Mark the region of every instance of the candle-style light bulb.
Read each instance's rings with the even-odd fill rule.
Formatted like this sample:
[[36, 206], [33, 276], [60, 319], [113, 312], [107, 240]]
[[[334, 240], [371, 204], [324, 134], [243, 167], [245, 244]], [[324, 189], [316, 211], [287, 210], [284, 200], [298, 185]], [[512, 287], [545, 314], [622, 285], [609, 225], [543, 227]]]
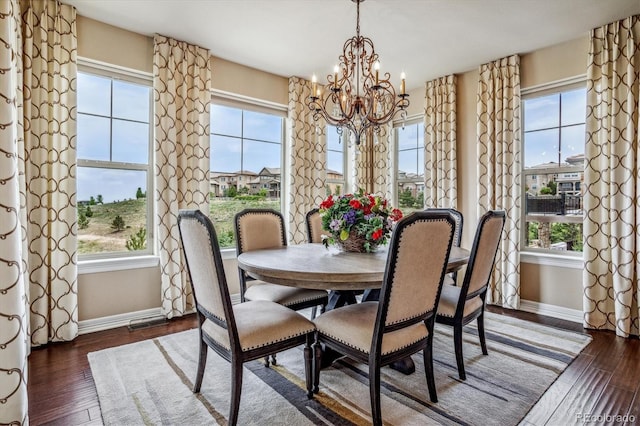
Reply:
[[375, 75], [375, 84], [378, 85], [379, 85], [379, 73], [380, 65], [379, 61], [376, 61], [374, 65]]
[[406, 76], [404, 72], [402, 72], [401, 75], [401, 94], [404, 95], [405, 93], [405, 80]]
[[338, 86], [338, 75], [339, 69], [338, 65], [335, 65], [334, 68], [334, 87], [337, 88]]
[[312, 77], [312, 96], [317, 96], [317, 78], [315, 74], [313, 74]]

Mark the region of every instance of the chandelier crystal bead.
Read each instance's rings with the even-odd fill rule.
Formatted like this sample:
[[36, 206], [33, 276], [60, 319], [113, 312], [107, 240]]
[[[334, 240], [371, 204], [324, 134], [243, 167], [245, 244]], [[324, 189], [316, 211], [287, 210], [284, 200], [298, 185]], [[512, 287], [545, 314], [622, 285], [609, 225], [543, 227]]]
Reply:
[[342, 55], [339, 56], [339, 64], [334, 67], [333, 74], [327, 76], [328, 83], [324, 90], [319, 89], [315, 74], [312, 79], [312, 91], [307, 104], [312, 113], [315, 121], [322, 119], [337, 128], [338, 134], [342, 134], [344, 128], [348, 129], [354, 136], [356, 144], [360, 143], [361, 136], [371, 127], [378, 134], [381, 126], [388, 123], [399, 113], [404, 120], [406, 116], [406, 110], [409, 105], [409, 96], [405, 91], [405, 74], [401, 73], [400, 93], [396, 95], [396, 91], [390, 81], [391, 75], [387, 72], [381, 75], [379, 58], [371, 39], [360, 35], [360, 4], [365, 0], [351, 0], [357, 4], [357, 16], [356, 35], [344, 43]]

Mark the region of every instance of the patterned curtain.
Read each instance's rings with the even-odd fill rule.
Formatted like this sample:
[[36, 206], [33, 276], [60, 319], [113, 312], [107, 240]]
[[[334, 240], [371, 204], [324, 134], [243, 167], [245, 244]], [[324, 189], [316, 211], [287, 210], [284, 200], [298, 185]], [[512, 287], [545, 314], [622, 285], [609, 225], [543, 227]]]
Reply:
[[497, 252], [495, 270], [490, 282], [487, 302], [518, 310], [520, 299], [520, 255], [519, 251], [521, 204], [521, 133], [519, 57], [515, 55], [480, 66], [477, 101], [478, 173], [478, 217], [493, 208], [506, 211], [506, 221], [502, 237], [502, 242]]
[[637, 201], [640, 196], [640, 181], [638, 175], [640, 161], [640, 14], [591, 30], [589, 60], [587, 71], [587, 102], [584, 198], [584, 207], [587, 212], [584, 223], [584, 259], [583, 286], [584, 326], [588, 328], [614, 330], [618, 336], [639, 335], [639, 305], [640, 291], [637, 280], [640, 275], [640, 209]]
[[297, 77], [289, 77], [289, 99], [288, 114], [290, 129], [289, 145], [290, 153], [290, 178], [288, 207], [289, 211], [289, 240], [293, 243], [301, 243], [307, 241], [305, 217], [308, 211], [318, 206], [325, 196], [326, 172], [326, 126], [321, 122], [316, 123], [306, 103], [311, 91], [311, 82]]
[[20, 161], [24, 161], [25, 188], [22, 194], [27, 216], [26, 229], [29, 253], [28, 258], [31, 342], [35, 346], [52, 341], [63, 341], [75, 338], [78, 330], [77, 283], [76, 166], [76, 94], [77, 60], [76, 12], [74, 8], [52, 0], [30, 1], [21, 1], [22, 10], [24, 133], [24, 151], [19, 153]]
[[388, 199], [392, 199], [393, 167], [393, 163], [392, 159], [393, 151], [393, 129], [391, 125], [380, 126], [379, 132], [376, 132], [372, 129], [368, 129], [361, 141], [359, 146], [355, 147], [356, 154], [355, 156], [354, 191], [361, 188], [370, 193], [377, 193], [384, 196]]
[[457, 179], [456, 156], [456, 75], [451, 75], [426, 82], [425, 115], [425, 133], [424, 137], [425, 149], [425, 172], [424, 176], [425, 180], [424, 207], [457, 208]]
[[156, 34], [154, 38], [154, 66], [155, 150], [156, 160], [155, 183], [158, 236], [161, 271], [162, 305], [163, 313], [169, 318], [183, 315], [193, 308], [193, 297], [184, 265], [177, 223], [178, 209], [198, 209], [209, 214], [210, 124], [211, 75], [208, 50]]
[[27, 357], [29, 348], [26, 283], [28, 282], [26, 232], [24, 228], [26, 221], [26, 211], [24, 204], [24, 176], [19, 158], [23, 155], [22, 77], [21, 68], [20, 12], [17, 0], [0, 2], [0, 39], [4, 41], [0, 46], [0, 96], [0, 161], [0, 235], [0, 331], [0, 416], [0, 424], [28, 424], [27, 369]]

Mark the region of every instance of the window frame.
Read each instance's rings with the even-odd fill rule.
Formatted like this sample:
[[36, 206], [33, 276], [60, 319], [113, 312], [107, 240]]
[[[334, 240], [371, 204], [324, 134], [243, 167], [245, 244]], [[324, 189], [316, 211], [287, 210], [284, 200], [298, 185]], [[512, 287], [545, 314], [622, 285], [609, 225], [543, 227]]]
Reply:
[[[527, 247], [526, 243], [528, 235], [528, 225], [526, 207], [525, 207], [527, 192], [526, 184], [528, 176], [533, 176], [537, 179], [540, 175], [555, 175], [569, 173], [584, 173], [584, 166], [554, 167], [546, 168], [542, 174], [540, 169], [536, 169], [531, 173], [526, 173], [525, 162], [525, 133], [525, 109], [524, 104], [526, 100], [573, 91], [579, 89], [586, 88], [587, 84], [586, 74], [521, 89], [521, 110], [522, 114], [521, 127], [522, 154], [521, 169], [521, 194], [522, 200], [521, 221], [524, 225], [521, 229], [520, 247], [521, 261], [528, 263], [577, 269], [582, 267], [582, 252], [574, 251], [561, 251], [544, 248]], [[559, 132], [559, 148], [562, 153], [562, 128], [578, 125], [574, 124], [563, 126], [560, 120], [561, 116], [562, 102], [558, 106], [559, 119], [557, 128]], [[550, 221], [550, 223], [578, 223], [574, 221]], [[584, 224], [584, 210], [582, 222]], [[543, 129], [535, 129], [539, 131]]]
[[[327, 176], [325, 180], [326, 184], [330, 184], [341, 187], [341, 195], [348, 193], [347, 186], [347, 178], [348, 172], [347, 168], [349, 163], [347, 159], [348, 155], [349, 135], [349, 131], [343, 131], [342, 135], [338, 134], [338, 139], [340, 144], [342, 155], [342, 179], [332, 179]], [[337, 126], [333, 126], [329, 124], [326, 124], [325, 129], [326, 162], [326, 167], [325, 169], [328, 173], [329, 167], [329, 163], [328, 159], [329, 151], [336, 152], [341, 152], [333, 149], [329, 150], [328, 137], [329, 132], [337, 132]]]
[[[421, 128], [424, 136], [424, 116], [421, 114], [415, 114], [403, 120], [395, 120], [392, 125], [393, 135], [393, 167], [392, 174], [393, 178], [392, 191], [392, 205], [399, 208], [399, 195], [398, 186], [399, 182], [414, 183], [418, 182], [414, 179], [398, 179], [399, 163], [399, 138], [398, 129], [419, 124], [423, 124], [419, 129]], [[423, 160], [423, 178], [421, 183], [424, 187], [426, 168]], [[424, 140], [422, 148], [424, 151]], [[424, 206], [424, 198], [423, 200], [423, 208]], [[426, 191], [426, 186], [423, 190]], [[418, 147], [416, 151], [420, 148]]]
[[[154, 220], [154, 173], [155, 169], [154, 156], [154, 103], [153, 74], [135, 70], [85, 58], [78, 57], [78, 72], [106, 78], [115, 81], [120, 81], [149, 87], [149, 108], [148, 157], [147, 164], [129, 163], [113, 161], [77, 159], [76, 167], [139, 171], [145, 171], [147, 188], [146, 216], [147, 226], [146, 230], [147, 246], [146, 250], [78, 254], [79, 273], [92, 273], [154, 266], [158, 264]], [[113, 143], [113, 134], [110, 134], [110, 144]], [[113, 116], [111, 111], [109, 118], [113, 121]]]

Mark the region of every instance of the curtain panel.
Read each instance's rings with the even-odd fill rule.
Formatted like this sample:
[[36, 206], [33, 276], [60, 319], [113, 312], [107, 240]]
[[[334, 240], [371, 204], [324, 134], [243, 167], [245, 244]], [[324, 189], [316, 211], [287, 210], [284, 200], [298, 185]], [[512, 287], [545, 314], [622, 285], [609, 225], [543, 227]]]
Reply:
[[18, 0], [10, 0], [0, 3], [0, 38], [4, 41], [0, 46], [0, 99], [0, 124], [0, 199], [0, 331], [0, 411], [0, 424], [28, 424], [27, 367], [27, 358], [30, 345], [28, 332], [28, 302], [27, 293], [28, 273], [27, 269], [26, 212], [24, 204], [24, 179], [23, 168], [19, 163], [24, 151], [23, 129], [20, 17]]
[[501, 243], [496, 256], [495, 269], [490, 281], [487, 302], [518, 310], [520, 299], [520, 264], [521, 182], [521, 108], [519, 62], [519, 57], [515, 55], [480, 66], [477, 100], [477, 117], [478, 193], [478, 217], [492, 209], [504, 210], [506, 214], [506, 221], [502, 236]]
[[618, 336], [639, 335], [639, 305], [640, 291], [637, 280], [640, 275], [640, 206], [637, 201], [640, 196], [640, 160], [640, 14], [591, 30], [589, 57], [587, 72], [587, 106], [584, 189], [584, 207], [586, 214], [584, 225], [584, 251], [583, 294], [584, 326], [588, 328], [614, 330]]
[[315, 122], [312, 113], [306, 105], [307, 100], [310, 96], [312, 87], [310, 81], [297, 77], [289, 77], [289, 96], [288, 114], [289, 128], [289, 164], [290, 176], [288, 200], [289, 230], [289, 241], [293, 243], [307, 242], [306, 215], [308, 211], [319, 206], [320, 202], [326, 197], [326, 130], [326, 125], [323, 121]]
[[355, 147], [355, 172], [353, 178], [354, 185], [353, 192], [361, 188], [370, 193], [376, 193], [381, 195], [388, 199], [392, 199], [393, 187], [393, 139], [394, 132], [392, 124], [381, 126], [378, 132], [370, 128], [366, 131], [365, 136], [361, 141], [360, 145]]
[[424, 201], [424, 207], [457, 208], [457, 179], [456, 156], [456, 75], [451, 75], [426, 82], [424, 129], [425, 158], [424, 171], [425, 186]]
[[74, 339], [78, 333], [77, 282], [76, 166], [76, 105], [77, 53], [76, 12], [73, 7], [50, 0], [36, 1], [21, 1], [22, 15], [22, 49], [24, 145], [19, 161], [24, 163], [25, 184], [22, 195], [26, 212], [26, 229], [28, 245], [28, 259], [31, 341], [32, 345], [40, 345], [52, 341], [62, 341]]
[[187, 277], [177, 224], [179, 209], [200, 209], [205, 215], [209, 213], [210, 126], [211, 74], [208, 50], [200, 47], [155, 34], [154, 41], [154, 85], [155, 133], [155, 154], [156, 158], [155, 183], [157, 225], [161, 272], [162, 312], [169, 318], [183, 315], [194, 308], [192, 291]]

